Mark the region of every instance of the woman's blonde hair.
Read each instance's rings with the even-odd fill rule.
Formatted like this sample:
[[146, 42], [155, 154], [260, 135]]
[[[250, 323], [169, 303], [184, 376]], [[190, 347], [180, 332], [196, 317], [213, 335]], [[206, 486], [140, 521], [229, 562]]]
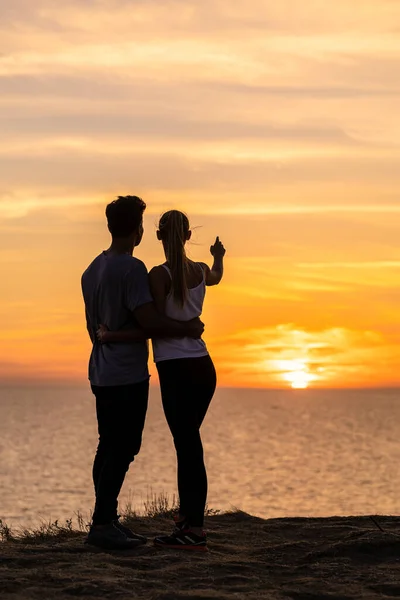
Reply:
[[185, 244], [188, 238], [190, 227], [188, 218], [183, 212], [176, 210], [171, 210], [162, 215], [159, 222], [159, 227], [160, 237], [163, 243], [169, 268], [171, 272], [172, 286], [172, 293], [175, 300], [182, 307], [187, 297], [188, 283], [187, 285], [188, 271], [188, 260], [185, 250]]

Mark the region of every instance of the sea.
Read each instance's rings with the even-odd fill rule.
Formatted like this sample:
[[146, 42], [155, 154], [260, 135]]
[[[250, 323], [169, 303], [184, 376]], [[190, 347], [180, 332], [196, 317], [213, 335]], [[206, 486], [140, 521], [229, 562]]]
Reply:
[[[400, 513], [400, 390], [290, 390], [218, 389], [202, 429], [209, 483], [208, 506], [216, 510], [238, 509], [263, 518], [379, 514], [396, 515]], [[0, 519], [12, 527], [24, 528], [55, 520], [62, 522], [81, 514], [88, 519], [93, 506], [91, 471], [97, 440], [94, 398], [86, 385], [78, 388], [0, 388]], [[168, 497], [171, 502], [176, 494], [176, 463], [172, 439], [164, 418], [158, 388], [151, 389], [149, 408], [141, 452], [131, 466], [120, 496], [120, 510], [129, 505], [140, 513], [146, 501], [160, 494]]]

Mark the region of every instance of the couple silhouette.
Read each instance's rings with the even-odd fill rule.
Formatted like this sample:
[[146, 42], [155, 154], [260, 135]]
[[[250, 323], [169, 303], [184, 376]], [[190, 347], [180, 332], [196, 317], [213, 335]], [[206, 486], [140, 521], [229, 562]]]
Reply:
[[185, 246], [191, 235], [189, 220], [185, 214], [176, 210], [167, 211], [160, 219], [156, 236], [163, 244], [166, 262], [147, 271], [143, 262], [132, 255], [143, 238], [143, 215], [147, 205], [138, 196], [120, 196], [106, 207], [106, 218], [112, 239], [110, 247], [93, 260], [81, 277], [88, 333], [93, 344], [89, 362], [89, 379], [96, 401], [99, 441], [93, 467], [95, 506], [87, 543], [105, 549], [127, 549], [146, 543], [148, 539], [119, 523], [118, 498], [128, 467], [140, 450], [148, 403], [149, 383], [148, 358], [148, 338], [152, 340], [154, 358], [159, 376], [163, 408], [176, 447], [179, 508], [171, 534], [157, 537], [153, 542], [159, 547], [207, 551], [207, 540], [203, 525], [207, 493], [207, 480], [200, 429], [216, 388], [216, 372], [202, 335], [205, 327], [200, 319], [207, 286], [218, 285], [222, 279], [225, 250], [218, 237], [210, 249], [213, 259], [211, 269], [207, 264], [190, 260], [186, 255]]

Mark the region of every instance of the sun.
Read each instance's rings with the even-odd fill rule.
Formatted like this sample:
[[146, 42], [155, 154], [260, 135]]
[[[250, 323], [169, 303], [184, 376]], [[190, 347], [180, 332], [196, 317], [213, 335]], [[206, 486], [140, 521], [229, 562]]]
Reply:
[[293, 389], [305, 389], [309, 387], [310, 383], [316, 380], [317, 378], [316, 374], [311, 372], [307, 359], [286, 359], [284, 360], [280, 360], [274, 361], [274, 367], [281, 373], [279, 378], [289, 383]]
[[308, 372], [299, 370], [298, 371], [294, 371], [286, 373], [285, 378], [291, 385], [292, 389], [307, 389], [312, 378]]
[[305, 371], [294, 371], [286, 374], [286, 379], [290, 382], [292, 389], [304, 389], [308, 388], [311, 379], [309, 374]]

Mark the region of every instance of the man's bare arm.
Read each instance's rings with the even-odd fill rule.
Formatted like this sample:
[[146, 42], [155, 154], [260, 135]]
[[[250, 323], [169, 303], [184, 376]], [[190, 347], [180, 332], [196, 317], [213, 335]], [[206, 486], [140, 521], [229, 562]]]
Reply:
[[154, 303], [149, 303], [141, 306], [135, 310], [134, 315], [139, 324], [150, 337], [187, 337], [200, 338], [204, 330], [204, 326], [200, 319], [194, 319], [186, 322], [173, 320], [166, 316], [159, 313]]
[[195, 319], [185, 322], [175, 321], [159, 313], [156, 309], [153, 303], [148, 303], [141, 306], [133, 312], [141, 328], [114, 331], [110, 331], [102, 324], [97, 331], [97, 337], [101, 343], [129, 343], [142, 341], [149, 338], [177, 337], [178, 338], [185, 337], [200, 338], [204, 330], [204, 326], [200, 319]]

